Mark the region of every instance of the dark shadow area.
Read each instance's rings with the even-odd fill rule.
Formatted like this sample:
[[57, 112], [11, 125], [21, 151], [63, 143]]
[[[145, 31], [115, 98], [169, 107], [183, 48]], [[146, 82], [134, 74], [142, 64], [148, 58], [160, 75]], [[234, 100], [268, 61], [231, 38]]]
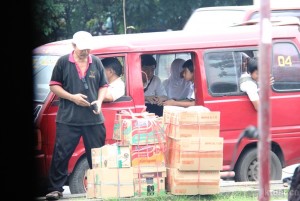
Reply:
[[7, 1], [4, 10], [9, 9], [7, 12], [1, 12], [2, 18], [2, 40], [3, 44], [2, 48], [1, 69], [2, 78], [1, 80], [2, 120], [1, 124], [2, 128], [1, 135], [1, 168], [3, 173], [2, 182], [4, 189], [2, 189], [8, 200], [21, 200], [19, 199], [33, 200], [33, 196], [36, 185], [35, 181], [33, 149], [32, 94], [32, 65], [31, 56], [32, 44], [31, 1]]

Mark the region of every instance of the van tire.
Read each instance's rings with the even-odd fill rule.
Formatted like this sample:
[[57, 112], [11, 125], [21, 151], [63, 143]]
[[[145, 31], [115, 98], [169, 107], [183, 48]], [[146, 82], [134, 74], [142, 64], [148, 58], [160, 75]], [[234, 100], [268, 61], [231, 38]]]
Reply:
[[80, 159], [73, 171], [69, 177], [69, 187], [71, 194], [81, 194], [86, 193], [86, 172], [89, 168], [88, 162], [85, 156], [84, 158]]
[[[258, 170], [259, 172], [257, 152], [257, 148], [256, 148], [248, 150], [243, 153], [242, 153], [235, 166], [235, 181], [237, 182], [250, 181], [258, 181], [259, 175]], [[279, 159], [275, 153], [271, 151], [270, 153], [271, 167], [270, 165], [271, 171], [270, 180], [281, 180], [282, 176], [282, 167], [281, 163]]]

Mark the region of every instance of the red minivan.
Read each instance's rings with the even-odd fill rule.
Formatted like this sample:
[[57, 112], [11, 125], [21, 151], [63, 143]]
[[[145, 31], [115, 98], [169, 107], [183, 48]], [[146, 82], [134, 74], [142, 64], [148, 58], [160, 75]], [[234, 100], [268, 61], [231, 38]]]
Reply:
[[[169, 75], [170, 64], [176, 58], [193, 59], [195, 67], [195, 86], [196, 104], [204, 106], [213, 111], [220, 111], [220, 137], [224, 138], [223, 164], [224, 168], [232, 163], [235, 174], [233, 180], [238, 181], [258, 181], [257, 140], [245, 139], [239, 144], [235, 154], [235, 148], [241, 132], [250, 125], [257, 126], [257, 113], [247, 95], [239, 89], [239, 78], [241, 74], [244, 53], [253, 58], [258, 55], [259, 47], [259, 25], [245, 25], [226, 28], [214, 33], [209, 32], [193, 33], [182, 31], [147, 33], [140, 33], [123, 35], [93, 36], [95, 48], [92, 53], [100, 58], [111, 57], [117, 57], [123, 65], [123, 78], [126, 84], [126, 95], [114, 102], [104, 103], [102, 110], [105, 117], [105, 124], [107, 131], [106, 143], [110, 144], [115, 142], [112, 137], [115, 115], [120, 110], [131, 110], [136, 113], [144, 110], [145, 104], [142, 80], [141, 59], [142, 54], [151, 54], [157, 59], [157, 67], [155, 73], [163, 82]], [[270, 179], [275, 180], [280, 180], [282, 176], [282, 168], [293, 164], [300, 163], [300, 70], [300, 40], [299, 23], [282, 26], [273, 26], [272, 61], [271, 71], [275, 81], [270, 89], [271, 115], [271, 164]], [[72, 51], [71, 40], [64, 40], [43, 45], [33, 50], [34, 90], [35, 148], [39, 187], [44, 187], [44, 182], [46, 181], [53, 150], [55, 135], [55, 119], [59, 103], [58, 99], [49, 89], [49, 82], [53, 67], [59, 57]], [[72, 193], [85, 193], [85, 172], [88, 166], [83, 145], [81, 140], [70, 161], [68, 170], [69, 176], [68, 184]]]

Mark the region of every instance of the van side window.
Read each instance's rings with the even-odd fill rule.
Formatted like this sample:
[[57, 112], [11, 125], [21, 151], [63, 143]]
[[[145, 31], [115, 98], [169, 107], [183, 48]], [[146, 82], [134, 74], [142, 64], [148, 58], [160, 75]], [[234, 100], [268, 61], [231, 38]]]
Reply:
[[283, 92], [300, 91], [300, 56], [299, 51], [292, 43], [284, 42], [278, 42], [280, 43], [275, 43], [273, 46], [273, 59], [272, 72], [274, 79], [273, 90], [277, 91], [278, 92]]
[[212, 96], [236, 95], [240, 93], [239, 86], [239, 78], [241, 74], [242, 56], [241, 52], [227, 51], [220, 52], [212, 52], [206, 53], [204, 57], [205, 69], [207, 80], [208, 89]]

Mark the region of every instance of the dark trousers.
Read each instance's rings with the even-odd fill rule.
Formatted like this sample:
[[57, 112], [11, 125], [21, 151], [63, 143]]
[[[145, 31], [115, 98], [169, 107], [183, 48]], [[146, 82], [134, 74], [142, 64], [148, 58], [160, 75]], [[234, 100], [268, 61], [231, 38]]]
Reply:
[[89, 126], [72, 126], [60, 123], [56, 123], [56, 136], [53, 154], [49, 174], [49, 186], [48, 188], [49, 192], [54, 191], [58, 191], [63, 192], [63, 187], [66, 183], [68, 179], [68, 164], [70, 159], [78, 144], [81, 136], [83, 139], [84, 145], [88, 162], [90, 168], [92, 168], [91, 149], [101, 147], [105, 144], [106, 130], [104, 124], [101, 124]]
[[158, 106], [160, 105], [147, 103], [145, 104], [146, 106], [146, 111], [150, 113], [154, 113], [158, 116], [163, 116], [163, 106]]

